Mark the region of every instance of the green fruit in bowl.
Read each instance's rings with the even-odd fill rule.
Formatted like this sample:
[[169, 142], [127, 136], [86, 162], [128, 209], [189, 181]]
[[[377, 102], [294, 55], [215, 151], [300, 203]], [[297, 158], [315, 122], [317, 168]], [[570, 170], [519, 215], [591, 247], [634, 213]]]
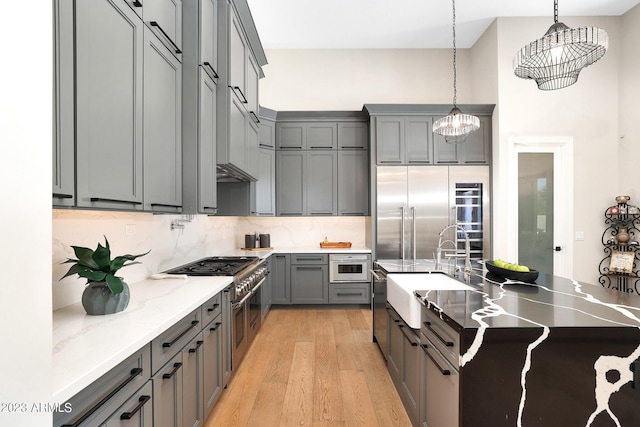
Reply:
[[530, 270], [527, 266], [521, 265], [516, 265], [515, 271], [520, 272], [529, 272]]

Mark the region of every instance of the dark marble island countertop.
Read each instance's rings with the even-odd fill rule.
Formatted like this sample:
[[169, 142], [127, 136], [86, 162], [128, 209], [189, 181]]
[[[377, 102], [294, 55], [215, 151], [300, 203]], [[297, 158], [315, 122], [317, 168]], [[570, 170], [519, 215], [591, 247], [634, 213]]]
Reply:
[[[640, 295], [541, 273], [534, 284], [498, 283], [502, 279], [489, 276], [481, 264], [474, 264], [474, 272], [470, 279], [471, 290], [430, 291], [418, 290], [413, 293], [423, 305], [423, 310], [431, 310], [460, 334], [460, 426], [525, 426], [543, 426], [634, 427], [640, 425]], [[388, 273], [427, 273], [435, 271], [433, 261], [402, 262], [378, 261]], [[462, 273], [456, 273], [455, 277], [462, 281]]]

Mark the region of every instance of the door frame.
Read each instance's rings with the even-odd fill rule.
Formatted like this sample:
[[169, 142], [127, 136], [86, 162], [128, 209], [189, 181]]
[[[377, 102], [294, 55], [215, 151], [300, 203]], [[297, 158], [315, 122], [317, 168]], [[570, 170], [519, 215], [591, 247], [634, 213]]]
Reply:
[[[515, 202], [518, 198], [518, 153], [553, 153], [554, 160], [554, 246], [561, 246], [562, 250], [554, 253], [554, 275], [571, 278], [573, 273], [573, 137], [567, 136], [521, 136], [508, 138], [508, 200], [515, 201], [507, 204], [508, 232], [507, 252], [509, 259], [518, 260], [518, 203]], [[555, 212], [562, 212], [562, 215], [556, 215]]]

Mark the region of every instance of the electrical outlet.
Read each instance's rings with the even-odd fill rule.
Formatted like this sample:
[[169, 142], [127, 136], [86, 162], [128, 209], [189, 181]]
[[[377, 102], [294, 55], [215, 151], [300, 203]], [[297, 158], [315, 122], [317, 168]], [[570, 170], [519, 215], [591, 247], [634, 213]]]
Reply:
[[578, 241], [583, 241], [585, 236], [583, 231], [576, 231], [575, 234], [575, 240]]
[[137, 234], [136, 233], [136, 226], [134, 225], [126, 225], [125, 228], [125, 235], [129, 236]]

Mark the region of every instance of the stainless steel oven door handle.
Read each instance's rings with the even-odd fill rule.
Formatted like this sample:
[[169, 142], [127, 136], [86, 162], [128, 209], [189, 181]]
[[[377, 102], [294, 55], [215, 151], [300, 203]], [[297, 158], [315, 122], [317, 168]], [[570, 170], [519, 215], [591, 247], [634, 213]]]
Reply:
[[232, 310], [235, 310], [239, 308], [252, 296], [253, 292], [250, 291], [242, 300], [236, 303], [233, 303], [231, 307], [232, 307]]
[[261, 286], [262, 286], [266, 279], [266, 277], [263, 277], [253, 289], [252, 287], [251, 294], [255, 293]]
[[369, 271], [375, 279], [376, 281], [380, 281], [385, 280], [379, 276], [376, 272], [375, 270], [370, 269]]

